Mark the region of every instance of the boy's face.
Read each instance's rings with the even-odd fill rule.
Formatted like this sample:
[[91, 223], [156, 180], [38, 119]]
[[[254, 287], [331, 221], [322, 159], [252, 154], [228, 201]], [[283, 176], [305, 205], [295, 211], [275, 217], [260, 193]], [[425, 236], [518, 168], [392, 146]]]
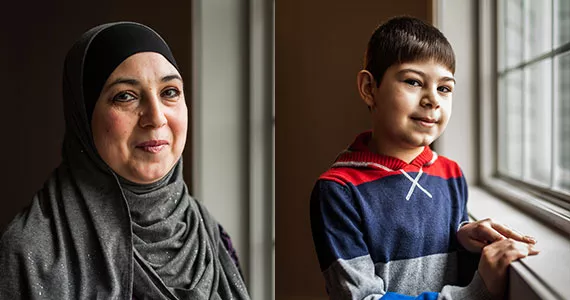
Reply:
[[379, 87], [373, 89], [371, 113], [372, 113], [375, 140], [385, 147], [389, 147], [395, 150], [409, 150], [422, 147], [430, 144], [443, 133], [451, 114], [452, 102], [452, 93], [455, 82], [452, 74], [444, 65], [431, 61], [394, 64], [386, 70]]

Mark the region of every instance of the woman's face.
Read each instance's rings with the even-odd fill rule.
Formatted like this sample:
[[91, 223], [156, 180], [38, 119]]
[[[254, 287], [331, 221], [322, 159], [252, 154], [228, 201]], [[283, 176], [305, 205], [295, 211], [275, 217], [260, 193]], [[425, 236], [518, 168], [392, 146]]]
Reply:
[[155, 182], [167, 174], [181, 156], [185, 144], [187, 132], [187, 108], [183, 92], [183, 83], [179, 73], [173, 65], [160, 54], [152, 52], [143, 52], [131, 56], [121, 63], [108, 78], [95, 105], [92, 118], [92, 129], [95, 146], [102, 159], [118, 174], [126, 179], [136, 183], [145, 184]]

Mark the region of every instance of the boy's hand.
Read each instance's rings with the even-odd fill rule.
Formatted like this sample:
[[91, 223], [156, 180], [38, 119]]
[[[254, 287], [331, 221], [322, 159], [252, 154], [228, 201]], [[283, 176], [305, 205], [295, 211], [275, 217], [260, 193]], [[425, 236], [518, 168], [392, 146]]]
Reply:
[[507, 269], [511, 262], [530, 255], [538, 254], [538, 250], [534, 249], [534, 245], [520, 242], [510, 239], [505, 239], [493, 243], [484, 247], [482, 251], [481, 257], [478, 268], [478, 271], [486, 287], [493, 297], [495, 299], [503, 299], [504, 297], [507, 280]]
[[479, 253], [486, 246], [494, 242], [507, 239], [511, 239], [529, 244], [536, 244], [536, 240], [532, 237], [523, 235], [499, 223], [494, 222], [492, 219], [488, 218], [483, 220], [467, 223], [460, 228], [457, 233], [457, 238], [460, 244], [466, 249], [471, 252], [475, 252]]

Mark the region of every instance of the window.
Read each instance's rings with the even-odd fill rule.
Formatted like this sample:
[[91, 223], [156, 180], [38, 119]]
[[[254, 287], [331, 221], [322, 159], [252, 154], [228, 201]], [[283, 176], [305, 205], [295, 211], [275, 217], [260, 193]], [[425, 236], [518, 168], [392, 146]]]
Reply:
[[509, 287], [510, 299], [570, 299], [570, 288], [568, 284], [570, 259], [570, 190], [568, 172], [570, 168], [570, 122], [569, 97], [570, 79], [568, 58], [570, 54], [570, 0], [480, 0], [478, 4], [478, 80], [477, 93], [479, 148], [478, 161], [481, 189], [471, 189], [469, 213], [476, 218], [492, 217], [517, 230], [537, 237], [542, 254], [511, 264]]
[[568, 200], [570, 193], [570, 0], [507, 0], [498, 2], [497, 25], [498, 44], [497, 81], [497, 121], [498, 130], [497, 147], [498, 151], [497, 172], [499, 176], [521, 183], [528, 187], [553, 192], [559, 198]]

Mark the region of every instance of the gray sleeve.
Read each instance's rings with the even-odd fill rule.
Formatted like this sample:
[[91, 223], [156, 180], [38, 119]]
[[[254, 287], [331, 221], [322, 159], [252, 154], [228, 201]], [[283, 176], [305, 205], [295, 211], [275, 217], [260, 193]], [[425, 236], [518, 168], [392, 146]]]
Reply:
[[[377, 275], [375, 271], [375, 266], [369, 255], [346, 260], [342, 259], [338, 259], [327, 269], [323, 273], [325, 279], [327, 291], [331, 300], [362, 300], [393, 299], [391, 298], [403, 299], [398, 294], [386, 291], [386, 285], [384, 279]], [[435, 292], [425, 291], [416, 297], [416, 299], [435, 299], [436, 295], [438, 300], [483, 300], [492, 299], [477, 271], [470, 284], [465, 287], [461, 287], [448, 285], [444, 286], [439, 294]], [[410, 284], [414, 285], [414, 283], [407, 283], [406, 285]], [[408, 295], [411, 299], [413, 296]]]
[[383, 279], [375, 275], [375, 270], [373, 262], [369, 255], [363, 256], [347, 260], [339, 259], [333, 263], [330, 267], [323, 272], [328, 293], [331, 300], [375, 300], [380, 298], [386, 293], [384, 290], [384, 283]]
[[488, 300], [492, 299], [492, 298], [483, 281], [479, 274], [478, 270], [474, 275], [474, 276], [470, 284], [465, 287], [461, 287], [448, 285], [443, 288], [437, 300], [477, 300], [479, 299], [484, 300]]

